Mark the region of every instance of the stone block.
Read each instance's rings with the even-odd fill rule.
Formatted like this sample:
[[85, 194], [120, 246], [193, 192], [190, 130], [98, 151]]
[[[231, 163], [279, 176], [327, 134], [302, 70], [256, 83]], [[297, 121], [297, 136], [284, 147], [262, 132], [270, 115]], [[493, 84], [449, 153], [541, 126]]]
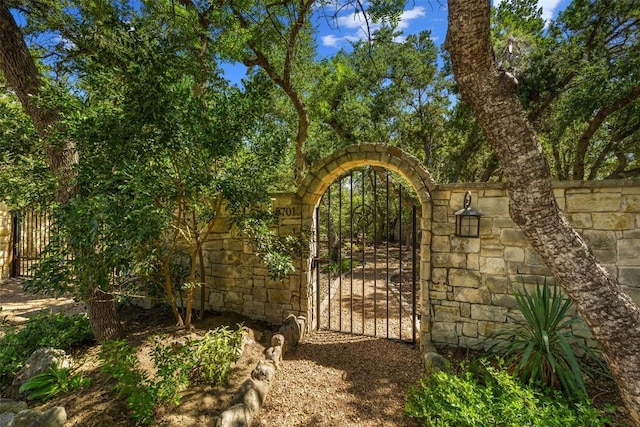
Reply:
[[619, 267], [618, 270], [618, 279], [621, 284], [629, 287], [640, 288], [640, 264], [639, 266]]
[[480, 286], [481, 282], [481, 274], [477, 271], [470, 270], [464, 269], [449, 269], [449, 285], [453, 286], [464, 287], [476, 288]]
[[458, 344], [458, 337], [456, 333], [456, 328], [455, 323], [449, 322], [436, 322], [432, 322], [431, 337], [432, 341], [436, 343], [440, 343], [456, 345]]
[[432, 262], [434, 267], [445, 267], [462, 268], [466, 267], [466, 258], [465, 254], [447, 253], [435, 253], [432, 257]]
[[622, 203], [622, 210], [625, 212], [640, 212], [640, 194], [629, 194], [623, 196]]
[[488, 337], [494, 334], [495, 330], [496, 330], [494, 322], [486, 321], [478, 321], [477, 327], [478, 331], [478, 334], [482, 337]]
[[460, 314], [462, 318], [470, 318], [471, 316], [471, 304], [469, 303], [460, 303]]
[[523, 233], [520, 229], [502, 229], [500, 232], [500, 241], [503, 245], [508, 246], [528, 246], [529, 244], [527, 239]]
[[491, 301], [492, 305], [504, 307], [512, 309], [517, 308], [517, 304], [514, 296], [510, 294], [493, 294]]
[[505, 322], [507, 313], [508, 310], [504, 307], [499, 307], [488, 305], [474, 304], [471, 308], [471, 319], [490, 321], [497, 322]]
[[476, 322], [472, 323], [467, 322], [463, 322], [462, 325], [462, 334], [463, 336], [472, 337], [477, 337], [478, 333], [478, 326]]
[[591, 228], [593, 225], [591, 213], [574, 213], [572, 214], [567, 214], [567, 218], [570, 224], [575, 228], [580, 229]]
[[478, 271], [480, 268], [479, 259], [480, 261], [480, 255], [477, 253], [473, 253], [471, 254], [467, 254], [467, 257], [466, 268], [470, 270], [474, 270]]
[[434, 306], [434, 321], [444, 322], [446, 321], [451, 322], [460, 320], [460, 311], [459, 306], [450, 307], [442, 306]]
[[504, 258], [492, 257], [484, 257], [480, 256], [480, 272], [485, 274], [492, 275], [503, 275], [507, 273], [506, 264]]
[[618, 265], [632, 265], [636, 266], [640, 265], [640, 239], [622, 239], [617, 242], [618, 256]]
[[431, 247], [432, 252], [447, 252], [447, 253], [451, 251], [451, 247], [450, 240], [449, 236], [434, 236], [432, 240]]
[[491, 304], [491, 296], [487, 289], [461, 288], [456, 287], [454, 290], [454, 300], [462, 302], [466, 302], [474, 304]]
[[492, 217], [509, 217], [509, 203], [507, 197], [486, 197], [478, 200], [478, 206], [477, 210], [481, 212], [483, 216]]
[[617, 252], [614, 250], [593, 250], [593, 252], [596, 257], [600, 263], [609, 264], [615, 264], [617, 260]]
[[435, 284], [443, 284], [447, 283], [447, 271], [449, 271], [445, 268], [434, 268], [432, 271], [431, 278], [431, 282]]
[[509, 262], [515, 262], [520, 263], [525, 261], [525, 253], [523, 248], [519, 247], [506, 247], [504, 250], [504, 259]]
[[627, 230], [635, 228], [635, 223], [636, 215], [631, 213], [599, 213], [592, 215], [593, 221], [593, 229], [598, 230]]
[[268, 289], [267, 291], [269, 303], [282, 304], [290, 304], [292, 295], [290, 291], [286, 289]]
[[540, 266], [544, 265], [544, 263], [542, 259], [536, 251], [532, 248], [526, 248], [525, 251], [525, 264], [529, 266]]
[[462, 348], [466, 348], [480, 350], [483, 348], [484, 342], [483, 340], [477, 337], [475, 337], [461, 336], [460, 338], [459, 336], [459, 341], [458, 346]]
[[434, 222], [438, 222], [447, 223], [449, 220], [450, 215], [449, 214], [447, 206], [433, 206], [432, 215], [432, 221]]
[[480, 256], [483, 257], [504, 257], [504, 249], [502, 248], [483, 248], [480, 252]]
[[508, 278], [503, 276], [486, 276], [485, 280], [485, 284], [488, 289], [493, 293], [504, 294], [509, 293], [510, 282]]
[[481, 241], [477, 238], [465, 238], [453, 237], [451, 240], [451, 251], [458, 253], [478, 253], [480, 250], [480, 245]]
[[566, 212], [614, 212], [619, 211], [621, 204], [621, 196], [617, 193], [591, 193], [573, 194], [569, 193], [566, 197]]
[[243, 314], [250, 318], [257, 320], [264, 319], [265, 315], [265, 306], [264, 302], [248, 301], [244, 301], [243, 308]]
[[611, 231], [593, 230], [586, 230], [582, 233], [582, 237], [590, 248], [596, 250], [615, 249], [617, 240], [616, 237], [615, 232]]

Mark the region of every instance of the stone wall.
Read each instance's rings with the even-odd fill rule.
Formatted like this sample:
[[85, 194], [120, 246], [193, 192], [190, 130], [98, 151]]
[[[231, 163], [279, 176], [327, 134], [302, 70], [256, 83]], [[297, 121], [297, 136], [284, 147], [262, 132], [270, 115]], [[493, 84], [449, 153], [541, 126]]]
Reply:
[[[228, 221], [224, 219], [218, 223], [203, 248], [204, 256], [207, 261], [206, 294], [205, 309], [218, 311], [227, 310], [237, 312], [256, 320], [262, 320], [274, 324], [280, 324], [288, 314], [307, 315], [307, 302], [306, 275], [306, 259], [296, 259], [296, 271], [281, 281], [271, 280], [267, 269], [261, 259], [255, 252], [255, 248], [251, 241], [229, 227]], [[273, 197], [273, 207], [279, 214], [279, 224], [274, 228], [281, 236], [296, 235], [301, 231], [301, 212], [299, 199], [294, 194], [280, 194]], [[200, 302], [196, 301], [194, 307], [200, 307]], [[196, 292], [199, 299], [200, 293]]]
[[[552, 275], [516, 225], [509, 217], [508, 199], [504, 185], [486, 185], [440, 185], [433, 194], [432, 254], [432, 275], [425, 303], [431, 310], [430, 334], [432, 342], [467, 347], [482, 347], [489, 336], [506, 322], [507, 314], [514, 311], [515, 302], [509, 288], [510, 284], [526, 283], [533, 284]], [[621, 282], [625, 290], [636, 302], [640, 304], [640, 183], [632, 181], [606, 181], [602, 182], [555, 182], [555, 194], [559, 205], [572, 225], [584, 238], [604, 267]], [[472, 207], [482, 212], [480, 238], [461, 238], [454, 235], [454, 212], [462, 207], [464, 192], [471, 191], [473, 200]]]

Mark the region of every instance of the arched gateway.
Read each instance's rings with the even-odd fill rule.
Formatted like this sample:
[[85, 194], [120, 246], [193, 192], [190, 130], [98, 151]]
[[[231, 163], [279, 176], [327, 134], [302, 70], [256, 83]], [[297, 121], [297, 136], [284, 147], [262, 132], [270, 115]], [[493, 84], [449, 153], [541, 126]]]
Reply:
[[[430, 174], [415, 157], [396, 147], [372, 144], [362, 144], [343, 148], [321, 161], [310, 170], [297, 192], [302, 204], [302, 224], [308, 224], [317, 237], [321, 226], [318, 215], [320, 202], [327, 191], [334, 182], [339, 181], [338, 187], [353, 193], [353, 171], [364, 167], [381, 168], [395, 172], [405, 179], [414, 190], [419, 202], [419, 213], [420, 223], [415, 226], [418, 232], [413, 234], [420, 237], [418, 245], [420, 257], [419, 274], [417, 282], [422, 301], [418, 306], [423, 308], [414, 319], [419, 318], [419, 332], [422, 345], [430, 346], [430, 317], [428, 299], [428, 284], [430, 277], [430, 256], [432, 201], [431, 195], [436, 185]], [[307, 270], [308, 318], [313, 329], [320, 327], [321, 305], [318, 256], [320, 239], [316, 238], [312, 242], [311, 255], [308, 261]], [[400, 270], [402, 269], [402, 242], [400, 242]], [[353, 253], [354, 242], [345, 242]], [[359, 215], [357, 211], [352, 211], [346, 217]], [[328, 293], [329, 308], [331, 306], [331, 289]], [[362, 172], [362, 191], [364, 192], [364, 172]], [[372, 334], [366, 331], [363, 323], [361, 333]], [[342, 185], [345, 176], [352, 177]], [[360, 297], [364, 299], [364, 284]], [[364, 282], [364, 264], [361, 269]], [[328, 236], [327, 228], [326, 224], [323, 229]], [[363, 241], [365, 232], [361, 231], [361, 237]], [[353, 194], [351, 194], [351, 206], [353, 206]], [[381, 279], [388, 282], [389, 276]], [[365, 256], [363, 248], [361, 262]], [[326, 296], [322, 304], [327, 304]], [[349, 327], [353, 329], [353, 319]], [[402, 293], [399, 298], [402, 305]], [[363, 193], [361, 200], [365, 201]], [[400, 338], [404, 338], [401, 331]], [[353, 219], [351, 226], [353, 231]]]

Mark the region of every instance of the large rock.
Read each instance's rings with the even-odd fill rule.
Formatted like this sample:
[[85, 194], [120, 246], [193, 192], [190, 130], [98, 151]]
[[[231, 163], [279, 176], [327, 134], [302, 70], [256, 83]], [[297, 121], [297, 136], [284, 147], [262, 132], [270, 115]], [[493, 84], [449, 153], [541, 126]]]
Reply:
[[43, 413], [39, 410], [29, 409], [18, 412], [15, 416], [12, 424], [8, 424], [7, 427], [62, 427], [66, 423], [67, 417], [66, 410], [62, 407], [54, 407]]
[[28, 409], [26, 402], [22, 401], [17, 401], [10, 399], [0, 398], [0, 414], [5, 413], [17, 413], [23, 410]]
[[14, 386], [20, 386], [36, 375], [44, 372], [53, 367], [60, 369], [72, 367], [72, 358], [66, 354], [64, 350], [49, 348], [41, 348], [34, 351], [26, 362], [22, 369], [17, 374], [13, 381]]

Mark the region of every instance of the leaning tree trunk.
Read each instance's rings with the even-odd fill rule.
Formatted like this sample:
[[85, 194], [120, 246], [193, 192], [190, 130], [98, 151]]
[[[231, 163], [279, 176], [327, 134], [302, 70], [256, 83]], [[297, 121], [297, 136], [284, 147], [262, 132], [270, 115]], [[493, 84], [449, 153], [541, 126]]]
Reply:
[[512, 76], [497, 67], [494, 59], [490, 36], [490, 0], [449, 0], [449, 26], [446, 47], [451, 55], [454, 74], [463, 98], [472, 108], [503, 168], [510, 199], [510, 216], [522, 230], [580, 312], [601, 348], [635, 424], [640, 426], [640, 310], [622, 290], [619, 283], [610, 277], [561, 212], [555, 200], [549, 167], [534, 129], [528, 121], [516, 94], [517, 82]]
[[[59, 130], [60, 116], [57, 110], [37, 102], [43, 83], [37, 67], [25, 42], [23, 35], [5, 1], [0, 1], [0, 69], [4, 74], [8, 86], [12, 88], [26, 113], [30, 118], [41, 139], [48, 142], [44, 153], [48, 161], [49, 167], [56, 180], [56, 202], [67, 203], [74, 194], [74, 181], [75, 175], [74, 166], [79, 162], [75, 143], [70, 140], [63, 144], [51, 141], [50, 135]], [[119, 319], [114, 307], [112, 296], [107, 302], [105, 295], [97, 296], [99, 289], [95, 288], [86, 296], [92, 328], [96, 334], [96, 338], [99, 342], [120, 336]]]

